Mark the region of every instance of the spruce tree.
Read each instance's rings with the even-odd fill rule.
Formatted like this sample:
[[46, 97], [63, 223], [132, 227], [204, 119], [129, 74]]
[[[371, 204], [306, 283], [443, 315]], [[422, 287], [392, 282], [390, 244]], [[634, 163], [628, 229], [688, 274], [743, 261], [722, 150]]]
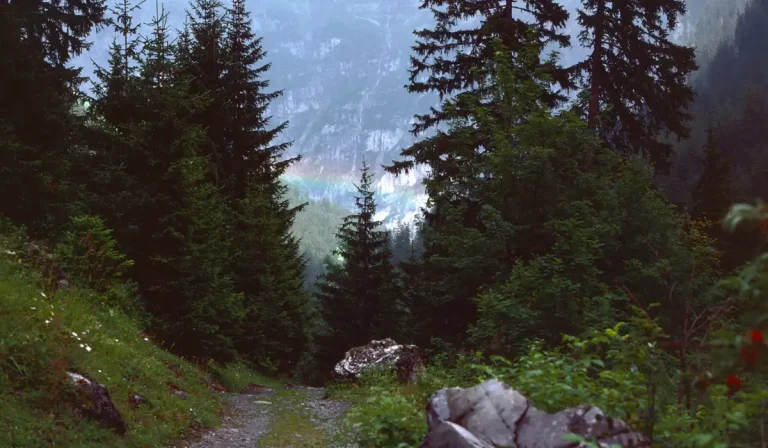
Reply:
[[236, 293], [232, 266], [234, 214], [210, 181], [210, 168], [203, 150], [206, 141], [204, 129], [193, 123], [194, 113], [206, 105], [206, 96], [190, 93], [190, 82], [181, 75], [174, 57], [174, 48], [169, 41], [165, 12], [159, 11], [152, 24], [152, 34], [142, 42], [142, 51], [136, 54], [136, 70], [129, 70], [126, 82], [122, 53], [115, 47], [109, 68], [99, 71], [99, 79], [92, 105], [91, 145], [93, 161], [99, 169], [92, 185], [89, 206], [99, 211], [115, 229], [116, 238], [124, 250], [136, 263], [132, 272], [148, 311], [153, 312], [155, 330], [180, 353], [229, 359], [233, 356], [234, 342], [243, 314], [242, 295]]
[[282, 91], [267, 92], [270, 82], [263, 77], [272, 64], [262, 62], [266, 55], [261, 45], [261, 38], [256, 38], [251, 30], [251, 21], [244, 0], [234, 0], [232, 8], [228, 9], [224, 50], [226, 54], [226, 72], [223, 78], [224, 92], [227, 108], [227, 151], [223, 152], [222, 174], [228, 181], [228, 190], [233, 198], [243, 198], [247, 185], [252, 182], [271, 187], [270, 193], [281, 198], [287, 192], [279, 183], [279, 178], [289, 166], [299, 159], [295, 158], [283, 159], [284, 153], [289, 147], [289, 143], [275, 143], [275, 138], [286, 128], [287, 122], [270, 128], [270, 121], [265, 112], [271, 102], [282, 95]]
[[81, 83], [80, 70], [70, 66], [71, 59], [88, 48], [87, 37], [93, 29], [103, 23], [104, 5], [103, 0], [88, 0], [76, 2], [32, 1], [0, 1], [0, 125], [0, 195], [4, 198], [0, 203], [0, 214], [26, 226], [38, 236], [45, 226], [57, 226], [67, 221], [64, 205], [75, 199], [67, 170], [72, 165], [69, 155], [81, 143], [79, 132], [83, 120], [71, 112], [80, 99], [77, 89]]
[[131, 64], [134, 60], [138, 49], [139, 39], [134, 37], [138, 32], [140, 25], [135, 25], [133, 21], [133, 13], [141, 8], [141, 5], [147, 0], [142, 0], [138, 3], [134, 4], [127, 0], [122, 0], [118, 7], [109, 10], [115, 17], [109, 21], [114, 25], [114, 30], [122, 35], [122, 46], [123, 58], [122, 65], [126, 82], [129, 78]]
[[[458, 344], [463, 342], [467, 327], [474, 320], [475, 306], [473, 300], [480, 288], [499, 280], [513, 265], [516, 250], [526, 253], [536, 250], [536, 240], [522, 241], [525, 248], [513, 246], [508, 234], [511, 230], [505, 221], [508, 217], [488, 208], [486, 204], [498, 201], [499, 193], [492, 188], [493, 158], [498, 149], [499, 133], [510, 132], [510, 128], [490, 129], [480, 125], [477, 120], [497, 118], [513, 128], [533, 118], [550, 87], [547, 81], [520, 74], [520, 67], [535, 66], [541, 55], [541, 47], [529, 46], [520, 50], [515, 59], [510, 59], [508, 51], [498, 39], [492, 43], [495, 58], [476, 68], [476, 72], [484, 72], [480, 88], [444, 102], [444, 109], [452, 115], [448, 129], [416, 143], [401, 154], [410, 158], [402, 162], [395, 162], [388, 170], [396, 173], [409, 168], [414, 163], [428, 164], [432, 172], [424, 181], [425, 189], [429, 196], [428, 207], [424, 212], [425, 223], [424, 278], [429, 285], [433, 310], [431, 334], [447, 343]], [[508, 68], [503, 78], [496, 73], [496, 67], [502, 63]], [[498, 86], [504, 82], [513, 94], [501, 94]], [[534, 210], [539, 208], [537, 204], [531, 204]]]
[[[425, 138], [400, 152], [405, 160], [393, 162], [386, 170], [394, 174], [406, 172], [418, 164], [428, 164], [432, 173], [424, 183], [430, 201], [424, 217], [430, 234], [424, 253], [425, 263], [423, 274], [431, 295], [433, 334], [449, 342], [460, 343], [474, 315], [473, 298], [480, 287], [493, 281], [501, 271], [509, 270], [513, 251], [503, 240], [488, 241], [482, 236], [488, 224], [483, 220], [498, 218], [485, 216], [483, 204], [491, 192], [487, 190], [490, 157], [496, 149], [491, 135], [480, 131], [472, 119], [474, 110], [482, 106], [490, 116], [499, 116], [509, 105], [492, 92], [498, 79], [493, 76], [492, 65], [501, 58], [511, 66], [517, 80], [547, 87], [531, 89], [510, 123], [514, 125], [523, 121], [533, 105], [539, 102], [552, 106], [563, 102], [563, 95], [556, 89], [571, 87], [569, 74], [559, 66], [556, 56], [542, 58], [542, 49], [547, 43], [569, 46], [569, 38], [562, 32], [569, 15], [561, 5], [551, 0], [534, 1], [517, 4], [511, 0], [424, 0], [422, 8], [432, 8], [436, 23], [435, 28], [417, 31], [416, 56], [411, 58], [409, 91], [414, 93], [435, 92], [441, 96], [441, 106], [417, 117], [412, 129], [413, 135], [435, 128], [442, 123], [449, 124], [448, 129], [437, 129], [434, 137]], [[457, 23], [468, 18], [480, 18], [480, 25], [468, 29]]]
[[704, 218], [716, 222], [720, 221], [725, 215], [733, 201], [732, 185], [731, 180], [731, 164], [725, 157], [712, 127], [710, 126], [707, 131], [707, 137], [704, 147], [702, 165], [702, 173], [692, 192], [693, 205], [692, 210], [692, 215], [697, 218]]
[[366, 344], [372, 339], [393, 336], [391, 327], [396, 320], [396, 306], [390, 292], [392, 269], [386, 233], [379, 229], [380, 222], [374, 220], [376, 209], [369, 166], [364, 162], [361, 171], [361, 181], [357, 187], [358, 195], [356, 201], [357, 213], [346, 217], [337, 234], [341, 245], [334, 255], [340, 258], [340, 263], [331, 263], [318, 285], [318, 297], [324, 319], [331, 331], [319, 340], [321, 347], [319, 363], [326, 368], [338, 361], [346, 350], [354, 346]]
[[176, 46], [179, 65], [179, 69], [183, 75], [191, 80], [191, 93], [208, 95], [209, 102], [194, 114], [193, 122], [206, 129], [208, 140], [204, 148], [204, 155], [208, 156], [213, 169], [212, 174], [217, 183], [223, 182], [222, 173], [223, 154], [227, 149], [224, 133], [227, 117], [223, 92], [223, 76], [227, 59], [224, 51], [225, 29], [223, 4], [218, 0], [197, 0], [191, 5], [192, 11], [187, 13], [187, 19]]
[[299, 250], [298, 241], [289, 233], [295, 214], [300, 208], [289, 208], [286, 201], [276, 201], [271, 189], [255, 183], [248, 187], [245, 198], [237, 202], [234, 235], [236, 249], [233, 253], [237, 289], [244, 294], [245, 316], [244, 324], [237, 337], [237, 347], [247, 358], [267, 369], [288, 373], [294, 369], [309, 344], [315, 312], [310, 296], [304, 291], [303, 271], [306, 263]]
[[412, 249], [411, 234], [410, 227], [405, 223], [400, 223], [395, 229], [390, 232], [390, 250], [392, 253], [392, 263], [397, 264], [402, 261], [408, 259], [411, 254]]
[[223, 69], [220, 81], [222, 89], [208, 94], [219, 99], [223, 116], [218, 117], [220, 143], [217, 168], [222, 185], [222, 193], [236, 211], [235, 232], [234, 237], [239, 250], [235, 252], [237, 288], [245, 294], [246, 324], [238, 339], [241, 352], [265, 366], [287, 372], [295, 367], [309, 342], [314, 310], [309, 297], [303, 290], [303, 273], [306, 263], [291, 232], [295, 216], [304, 206], [291, 207], [286, 197], [287, 188], [279, 178], [296, 159], [283, 157], [289, 143], [274, 143], [277, 136], [285, 129], [286, 123], [271, 127], [266, 111], [271, 101], [279, 96], [281, 92], [265, 92], [270, 83], [263, 77], [271, 65], [262, 62], [266, 55], [261, 46], [261, 40], [253, 35], [249, 15], [242, 0], [235, 0], [224, 18], [225, 31], [221, 46]]
[[[570, 46], [569, 37], [562, 31], [569, 16], [567, 12], [558, 2], [551, 0], [536, 0], [517, 5], [514, 0], [423, 0], [420, 9], [431, 9], [436, 23], [433, 28], [419, 30], [414, 33], [418, 39], [413, 49], [417, 56], [411, 56], [411, 62], [409, 91], [414, 93], [437, 92], [443, 98], [460, 92], [476, 90], [481, 83], [487, 84], [487, 74], [477, 70], [495, 57], [494, 40], [499, 39], [509, 52], [512, 59], [527, 46], [554, 43], [564, 47]], [[569, 85], [568, 75], [552, 61], [531, 60], [520, 61], [521, 74], [534, 77], [547, 73], [564, 87]], [[418, 117], [413, 129], [414, 133], [424, 131], [449, 118], [449, 112], [443, 106], [442, 110], [433, 109], [427, 114]], [[474, 27], [459, 26], [456, 22], [469, 18], [479, 19], [480, 23]], [[556, 95], [547, 95], [551, 102], [560, 98]], [[531, 21], [524, 19], [524, 13], [533, 17]]]
[[670, 39], [670, 32], [675, 29], [679, 18], [685, 14], [684, 0], [647, 0], [632, 2], [608, 0], [583, 0], [577, 19], [583, 28], [579, 36], [580, 42], [591, 51], [589, 57], [573, 68], [581, 76], [580, 87], [582, 91], [578, 108], [582, 111], [588, 123], [612, 149], [625, 154], [640, 154], [661, 170], [669, 168], [667, 162], [672, 150], [672, 145], [663, 139], [667, 134], [684, 139], [689, 135], [686, 109], [693, 99], [693, 90], [687, 83], [689, 74], [697, 69], [693, 48], [673, 43]]

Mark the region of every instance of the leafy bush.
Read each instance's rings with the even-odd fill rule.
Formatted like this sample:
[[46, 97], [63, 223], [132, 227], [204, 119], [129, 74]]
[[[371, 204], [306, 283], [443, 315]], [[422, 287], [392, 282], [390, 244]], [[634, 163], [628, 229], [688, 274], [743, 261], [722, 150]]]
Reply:
[[370, 370], [364, 374], [360, 384], [365, 399], [350, 411], [346, 421], [353, 427], [359, 444], [364, 447], [395, 447], [402, 448], [418, 446], [423, 439], [426, 432], [426, 425], [423, 418], [423, 405], [418, 398], [418, 394], [410, 394], [400, 392], [395, 375], [391, 372], [383, 370]]

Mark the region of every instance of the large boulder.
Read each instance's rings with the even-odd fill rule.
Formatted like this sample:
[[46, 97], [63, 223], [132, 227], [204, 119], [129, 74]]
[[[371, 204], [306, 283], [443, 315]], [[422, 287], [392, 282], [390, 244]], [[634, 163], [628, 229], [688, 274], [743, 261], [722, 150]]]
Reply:
[[623, 447], [644, 447], [650, 445], [641, 435], [632, 431], [623, 421], [605, 416], [600, 409], [590, 406], [571, 408], [552, 414], [539, 410], [520, 393], [497, 380], [490, 380], [471, 388], [449, 388], [438, 391], [430, 398], [426, 412], [428, 433], [420, 448], [458, 448], [471, 447], [484, 448], [498, 446], [514, 446], [518, 448], [578, 448], [580, 443], [563, 441], [563, 436], [572, 433], [597, 442], [601, 448], [616, 445]]
[[363, 370], [373, 367], [385, 367], [397, 370], [399, 380], [404, 383], [414, 383], [418, 375], [424, 368], [423, 353], [416, 345], [400, 345], [390, 338], [381, 340], [374, 340], [366, 345], [353, 348], [347, 351], [343, 359], [336, 365], [332, 374], [333, 378], [338, 381], [357, 380]]
[[78, 373], [67, 372], [70, 383], [73, 387], [75, 393], [77, 410], [83, 415], [100, 423], [109, 428], [116, 430], [117, 433], [122, 434], [126, 432], [126, 425], [121, 415], [112, 402], [107, 388], [103, 385]]

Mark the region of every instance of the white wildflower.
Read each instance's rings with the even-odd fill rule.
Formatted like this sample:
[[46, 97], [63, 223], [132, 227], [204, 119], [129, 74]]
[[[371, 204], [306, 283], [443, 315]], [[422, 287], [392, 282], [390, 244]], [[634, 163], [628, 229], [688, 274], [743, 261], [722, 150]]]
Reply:
[[46, 324], [49, 324], [50, 322], [47, 318], [45, 321]]
[[46, 294], [43, 292], [40, 293], [42, 297], [47, 298]]
[[84, 344], [80, 344], [80, 347], [83, 348], [84, 346]]
[[144, 339], [145, 341], [149, 341], [148, 338], [145, 337]]
[[17, 253], [14, 251], [6, 250], [5, 252], [10, 255], [14, 255]]
[[86, 345], [85, 348], [89, 353], [91, 350], [92, 350], [90, 346]]
[[36, 307], [30, 307], [30, 309], [35, 310], [36, 310]]
[[77, 337], [77, 333], [76, 332], [72, 332], [72, 335], [75, 337]]

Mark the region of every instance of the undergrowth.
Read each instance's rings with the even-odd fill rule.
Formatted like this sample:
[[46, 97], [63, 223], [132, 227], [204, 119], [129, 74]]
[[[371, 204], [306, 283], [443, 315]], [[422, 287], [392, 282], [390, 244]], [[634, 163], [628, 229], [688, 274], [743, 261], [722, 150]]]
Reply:
[[[217, 425], [222, 406], [219, 397], [207, 387], [212, 375], [232, 390], [250, 382], [268, 382], [265, 378], [240, 365], [218, 366], [211, 364], [208, 373], [193, 363], [172, 355], [155, 345], [152, 336], [143, 332], [135, 319], [128, 316], [119, 306], [106, 303], [99, 292], [88, 289], [60, 289], [54, 293], [38, 271], [29, 267], [21, 257], [24, 250], [24, 240], [20, 233], [8, 233], [6, 228], [0, 235], [0, 446], [17, 447], [160, 447], [182, 439], [194, 430]], [[74, 397], [66, 372], [83, 374], [106, 386], [127, 427], [126, 435], [121, 436], [92, 420], [82, 418], [76, 413]], [[147, 401], [137, 406], [129, 400], [137, 393]], [[176, 388], [186, 392], [186, 400], [172, 393]]]
[[[585, 338], [566, 337], [566, 346], [556, 350], [548, 349], [539, 343], [532, 343], [527, 354], [512, 362], [500, 357], [483, 357], [481, 353], [461, 356], [450, 362], [444, 357], [436, 357], [414, 385], [399, 385], [393, 372], [375, 369], [364, 371], [358, 384], [338, 384], [327, 387], [329, 397], [354, 402], [344, 422], [354, 428], [361, 447], [396, 448], [418, 447], [424, 439], [427, 430], [424, 412], [430, 396], [439, 389], [450, 387], [469, 387], [489, 379], [495, 378], [517, 389], [542, 411], [553, 412], [583, 404], [593, 404], [610, 416], [622, 419], [640, 433], [648, 430], [649, 389], [657, 386], [654, 426], [654, 446], [697, 447], [721, 448], [746, 445], [732, 442], [742, 439], [750, 429], [747, 422], [761, 411], [759, 405], [764, 396], [752, 390], [728, 400], [724, 385], [713, 385], [707, 396], [701, 395], [694, 404], [695, 414], [674, 403], [674, 392], [668, 386], [676, 384], [674, 370], [662, 371], [669, 368], [660, 350], [640, 337], [638, 330], [645, 331], [653, 324], [637, 319], [630, 325], [621, 324], [602, 331], [595, 331]], [[649, 369], [641, 371], [637, 366], [644, 360], [649, 361], [654, 372], [649, 379]]]

